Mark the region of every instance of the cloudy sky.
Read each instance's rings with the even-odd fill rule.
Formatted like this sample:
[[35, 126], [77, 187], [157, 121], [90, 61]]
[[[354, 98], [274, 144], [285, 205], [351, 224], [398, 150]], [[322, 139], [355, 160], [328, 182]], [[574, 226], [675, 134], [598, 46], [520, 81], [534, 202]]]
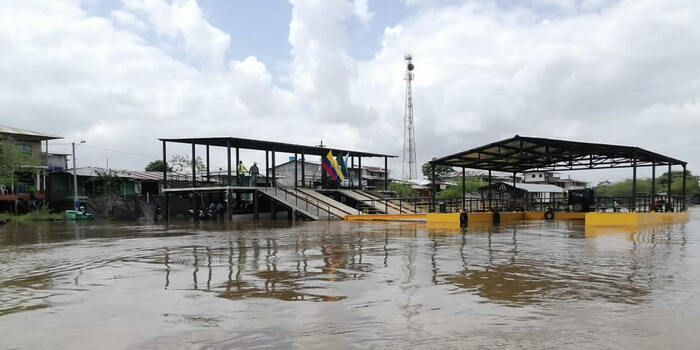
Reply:
[[[689, 161], [689, 168], [698, 172], [700, 119], [700, 3], [696, 0], [496, 0], [492, 1], [422, 0], [81, 0], [0, 0], [0, 124], [65, 136], [65, 140], [54, 142], [53, 151], [68, 151], [67, 142], [84, 139], [88, 142], [78, 149], [78, 166], [103, 165], [108, 157], [112, 168], [142, 169], [149, 160], [160, 157], [159, 137], [235, 136], [307, 144], [316, 144], [401, 155], [404, 93], [404, 53], [412, 52], [416, 64], [414, 89], [418, 162], [517, 134], [635, 145]], [[603, 174], [578, 173], [573, 176], [587, 178], [620, 178], [629, 175], [626, 171]], [[213, 154], [213, 166], [225, 166], [224, 150]], [[261, 153], [243, 153], [244, 159], [263, 160]], [[187, 147], [171, 147], [173, 153], [187, 153]], [[400, 158], [389, 165], [399, 174]]]

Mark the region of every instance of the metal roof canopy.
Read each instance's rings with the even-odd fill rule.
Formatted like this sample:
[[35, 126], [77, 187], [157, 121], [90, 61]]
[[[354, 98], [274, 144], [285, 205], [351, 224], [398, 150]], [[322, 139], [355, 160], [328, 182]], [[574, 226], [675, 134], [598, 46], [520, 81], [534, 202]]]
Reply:
[[561, 187], [549, 184], [516, 183], [514, 187], [512, 183], [511, 184], [501, 181], [490, 184], [492, 185], [486, 185], [477, 189], [480, 191], [484, 191], [490, 189], [498, 189], [502, 186], [505, 186], [506, 188], [522, 190], [531, 193], [565, 193], [568, 191], [566, 189]]
[[42, 133], [34, 131], [26, 130], [12, 127], [0, 125], [0, 134], [15, 136], [24, 140], [33, 141], [45, 141], [58, 139], [62, 139], [63, 137]]
[[243, 149], [269, 151], [288, 153], [292, 154], [296, 153], [308, 155], [313, 155], [324, 156], [331, 150], [338, 154], [350, 154], [350, 156], [363, 157], [381, 157], [396, 158], [397, 156], [340, 149], [334, 148], [311, 146], [277, 142], [239, 138], [229, 137], [209, 137], [207, 138], [160, 138], [159, 141], [188, 144], [216, 146], [221, 147], [227, 147]]
[[645, 167], [665, 165], [686, 165], [686, 162], [643, 149], [638, 147], [540, 138], [515, 135], [510, 138], [430, 161], [431, 164], [515, 173], [531, 171], [554, 171], [621, 168], [635, 167]]

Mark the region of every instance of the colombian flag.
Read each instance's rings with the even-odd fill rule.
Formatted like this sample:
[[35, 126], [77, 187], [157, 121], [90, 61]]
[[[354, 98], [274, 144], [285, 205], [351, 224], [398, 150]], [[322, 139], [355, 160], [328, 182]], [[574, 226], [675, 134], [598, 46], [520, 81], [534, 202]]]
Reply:
[[346, 179], [345, 178], [337, 163], [332, 154], [332, 151], [329, 150], [328, 154], [322, 158], [322, 166], [331, 177], [334, 181], [335, 180], [341, 181]]

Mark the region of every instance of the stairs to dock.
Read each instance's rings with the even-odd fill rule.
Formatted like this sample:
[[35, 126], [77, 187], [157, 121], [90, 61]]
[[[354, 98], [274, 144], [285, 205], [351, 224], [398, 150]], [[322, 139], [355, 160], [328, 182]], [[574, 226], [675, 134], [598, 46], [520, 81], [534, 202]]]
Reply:
[[347, 197], [357, 201], [361, 211], [363, 209], [378, 213], [391, 214], [402, 214], [400, 213], [414, 214], [413, 210], [407, 206], [404, 206], [389, 199], [383, 198], [366, 191], [347, 189], [339, 189], [338, 192]]
[[279, 185], [276, 187], [266, 187], [258, 188], [259, 192], [267, 197], [312, 220], [331, 219], [342, 219], [347, 215], [353, 215], [357, 214], [357, 210], [344, 204], [334, 200], [311, 189], [296, 189]]

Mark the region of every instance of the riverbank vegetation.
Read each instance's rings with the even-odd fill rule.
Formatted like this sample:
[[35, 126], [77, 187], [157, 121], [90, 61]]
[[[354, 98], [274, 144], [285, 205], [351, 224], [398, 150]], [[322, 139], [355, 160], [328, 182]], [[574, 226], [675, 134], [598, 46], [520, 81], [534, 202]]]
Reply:
[[41, 206], [35, 210], [25, 214], [16, 215], [12, 215], [7, 213], [0, 213], [0, 220], [7, 222], [19, 222], [19, 223], [35, 221], [49, 221], [63, 219], [64, 217], [63, 213], [55, 213], [51, 212], [49, 208], [45, 206]]
[[[451, 181], [452, 185], [441, 191], [437, 194], [437, 198], [442, 199], [461, 199], [463, 192], [463, 187], [461, 179]], [[487, 185], [487, 183], [476, 177], [467, 177], [465, 180], [465, 185], [466, 193], [472, 193], [477, 192], [480, 187]]]
[[[606, 196], [630, 196], [632, 191], [632, 179], [628, 179], [616, 182], [602, 182], [596, 186], [596, 194]], [[700, 185], [697, 177], [692, 175], [691, 171], [687, 171], [686, 182], [686, 195], [691, 196], [700, 194]], [[682, 171], [673, 171], [671, 174], [671, 193], [674, 195], [682, 195], [682, 190], [683, 175]], [[656, 193], [665, 193], [668, 189], [668, 173], [664, 173], [656, 179]], [[651, 178], [637, 179], [637, 187], [636, 189], [638, 193], [651, 193]]]
[[419, 192], [413, 189], [411, 185], [407, 183], [397, 182], [390, 182], [388, 189], [396, 193], [398, 198], [411, 198], [419, 196]]

